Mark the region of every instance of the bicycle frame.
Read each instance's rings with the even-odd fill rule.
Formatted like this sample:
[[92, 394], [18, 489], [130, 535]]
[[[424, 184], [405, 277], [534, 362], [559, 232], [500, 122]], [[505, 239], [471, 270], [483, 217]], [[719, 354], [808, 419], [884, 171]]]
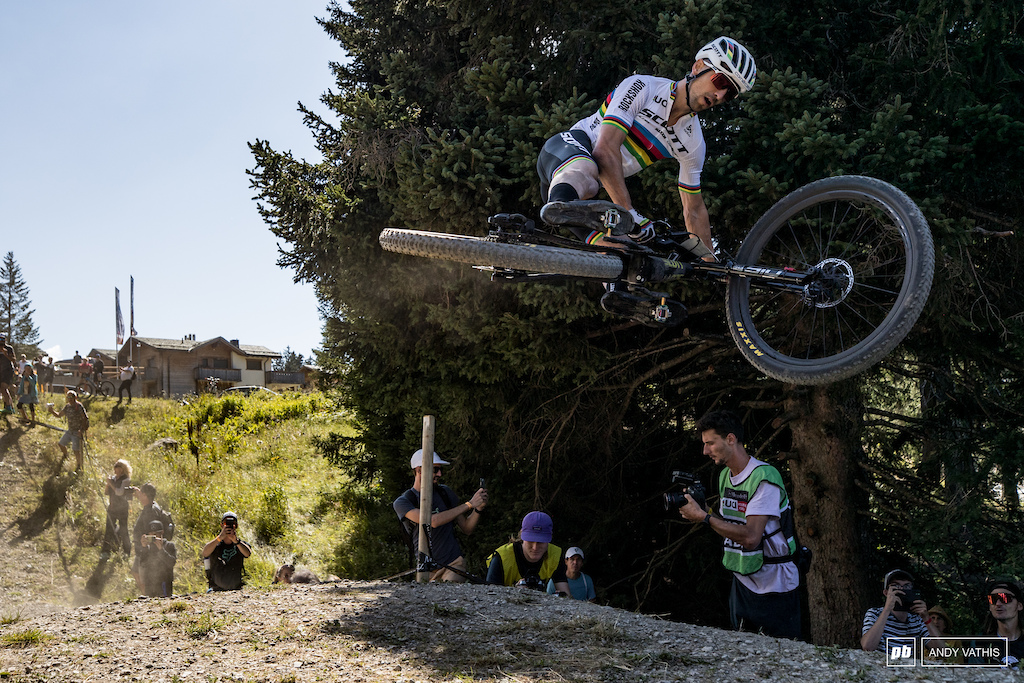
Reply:
[[[725, 280], [730, 276], [743, 277], [774, 288], [791, 290], [804, 295], [808, 286], [822, 276], [821, 270], [817, 268], [802, 271], [736, 263], [730, 260], [724, 262], [684, 261], [651, 253], [597, 247], [535, 231], [509, 231], [499, 228], [490, 232], [491, 239], [505, 242], [534, 243], [562, 246], [588, 251], [597, 251], [618, 256], [623, 260], [623, 271], [620, 279], [628, 284], [644, 285], [680, 279], [702, 276], [707, 279]], [[492, 278], [515, 282], [564, 280], [569, 279], [577, 280], [586, 279], [555, 274], [534, 274], [485, 266], [476, 268], [492, 273]]]

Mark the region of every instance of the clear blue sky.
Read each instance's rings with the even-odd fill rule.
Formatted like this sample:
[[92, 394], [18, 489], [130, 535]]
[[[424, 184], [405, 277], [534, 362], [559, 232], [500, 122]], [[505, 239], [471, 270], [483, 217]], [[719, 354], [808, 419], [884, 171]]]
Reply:
[[219, 336], [282, 351], [286, 346], [303, 355], [320, 346], [322, 326], [312, 286], [293, 284], [291, 272], [277, 267], [276, 239], [259, 217], [245, 170], [254, 166], [246, 143], [260, 138], [303, 159], [319, 160], [310, 131], [303, 124], [297, 102], [326, 115], [320, 96], [334, 86], [328, 62], [344, 60], [344, 54], [314, 20], [326, 15], [327, 0], [181, 0], [171, 3], [100, 0], [0, 0], [0, 252], [13, 251], [28, 286], [44, 349], [59, 350], [59, 357], [115, 345], [114, 289], [119, 287], [126, 328], [129, 316], [129, 276], [135, 277], [135, 327], [140, 336], [175, 338], [194, 333], [199, 340]]

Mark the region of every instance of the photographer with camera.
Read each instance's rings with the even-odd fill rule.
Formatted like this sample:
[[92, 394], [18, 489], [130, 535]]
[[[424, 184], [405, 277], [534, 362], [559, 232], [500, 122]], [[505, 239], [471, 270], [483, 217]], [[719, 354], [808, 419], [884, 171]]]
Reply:
[[570, 594], [566, 565], [562, 557], [561, 548], [550, 543], [553, 535], [553, 521], [546, 513], [535, 511], [527, 514], [522, 521], [519, 539], [496, 549], [489, 559], [486, 581], [490, 584], [521, 587], [544, 591], [548, 581], [552, 581], [557, 595], [564, 597]]
[[208, 592], [215, 591], [241, 590], [243, 586], [243, 578], [244, 560], [251, 555], [251, 548], [244, 542], [239, 539], [237, 534], [238, 518], [235, 513], [229, 511], [222, 515], [220, 533], [203, 547], [202, 554], [209, 584]]
[[146, 594], [146, 588], [141, 574], [139, 548], [144, 534], [148, 533], [152, 521], [161, 521], [163, 538], [168, 541], [173, 539], [175, 528], [171, 515], [156, 503], [157, 489], [151, 482], [147, 482], [138, 488], [133, 487], [129, 489], [134, 492], [142, 507], [133, 527], [132, 538], [136, 549], [136, 553], [131, 572], [136, 581], [137, 588], [142, 594]]
[[724, 554], [723, 565], [734, 574], [729, 602], [731, 623], [737, 630], [758, 632], [775, 637], [801, 638], [800, 578], [795, 559], [797, 547], [791, 507], [781, 476], [776, 468], [750, 456], [743, 446], [743, 427], [738, 417], [730, 411], [715, 411], [698, 420], [697, 429], [701, 434], [704, 454], [725, 468], [719, 478], [720, 503], [718, 517], [706, 510], [701, 496], [685, 493], [686, 503], [679, 508], [680, 515], [692, 522], [705, 524], [723, 538]]
[[149, 523], [148, 533], [142, 535], [140, 542], [136, 549], [136, 554], [139, 560], [139, 567], [144, 594], [151, 597], [170, 597], [173, 593], [173, 573], [177, 558], [176, 547], [173, 542], [164, 539], [164, 524], [160, 521], [154, 520]]
[[941, 647], [943, 643], [937, 622], [929, 613], [926, 604], [914, 587], [912, 575], [905, 571], [897, 569], [889, 572], [884, 576], [883, 593], [886, 597], [884, 606], [879, 608], [869, 608], [865, 614], [862, 627], [861, 648], [866, 651], [886, 652], [886, 637], [911, 637], [927, 639], [929, 647]]

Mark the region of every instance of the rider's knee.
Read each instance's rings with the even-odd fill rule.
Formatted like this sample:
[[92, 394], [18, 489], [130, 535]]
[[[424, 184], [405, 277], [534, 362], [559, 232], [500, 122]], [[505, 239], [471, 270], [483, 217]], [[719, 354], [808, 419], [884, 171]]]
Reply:
[[567, 183], [575, 189], [580, 199], [589, 199], [595, 197], [600, 189], [596, 166], [590, 164], [585, 166], [581, 165], [574, 165], [563, 170], [554, 176], [551, 183], [552, 187], [559, 183]]

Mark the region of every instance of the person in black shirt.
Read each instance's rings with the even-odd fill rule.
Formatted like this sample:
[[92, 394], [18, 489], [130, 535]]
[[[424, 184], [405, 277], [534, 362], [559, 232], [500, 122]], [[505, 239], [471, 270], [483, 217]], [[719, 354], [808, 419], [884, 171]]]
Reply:
[[986, 598], [989, 611], [985, 623], [985, 635], [1008, 638], [1008, 656], [999, 662], [1013, 669], [1018, 669], [1020, 662], [1024, 660], [1024, 629], [1022, 629], [1021, 616], [1024, 605], [1021, 601], [1022, 591], [1019, 585], [1012, 581], [998, 581], [989, 585]]
[[239, 539], [237, 533], [238, 519], [236, 513], [228, 511], [222, 515], [220, 534], [204, 546], [202, 553], [209, 583], [209, 591], [241, 590], [243, 583], [244, 560], [250, 556], [251, 552], [249, 545]]
[[151, 597], [170, 597], [173, 593], [173, 571], [177, 556], [175, 543], [164, 539], [164, 526], [162, 522], [155, 520], [149, 523], [149, 533], [142, 536], [138, 547], [136, 548], [144, 594]]

